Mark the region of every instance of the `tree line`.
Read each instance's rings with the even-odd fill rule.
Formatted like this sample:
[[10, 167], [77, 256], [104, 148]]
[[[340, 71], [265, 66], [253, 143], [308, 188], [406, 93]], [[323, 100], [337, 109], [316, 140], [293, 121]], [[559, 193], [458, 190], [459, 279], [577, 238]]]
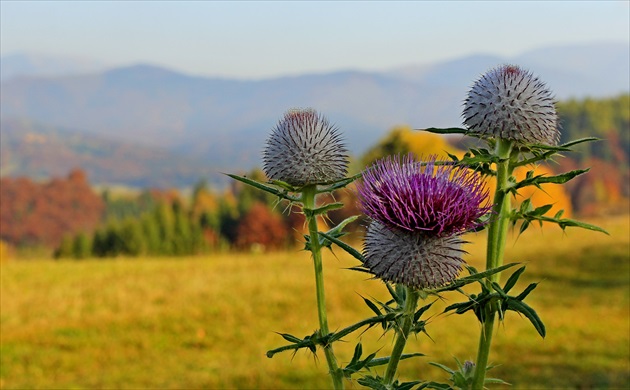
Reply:
[[[303, 215], [293, 212], [289, 204], [277, 202], [272, 196], [234, 182], [222, 190], [213, 189], [204, 181], [198, 183], [187, 197], [175, 190], [151, 190], [125, 195], [106, 190], [99, 195], [91, 187], [85, 172], [75, 169], [65, 178], [56, 178], [44, 183], [25, 178], [3, 177], [0, 181], [0, 241], [13, 247], [42, 246], [55, 249], [55, 256], [77, 258], [123, 256], [161, 256], [190, 255], [229, 250], [274, 250], [300, 245], [305, 226]], [[540, 169], [549, 173], [565, 171], [579, 167], [592, 167], [591, 172], [572, 182], [568, 193], [559, 193], [555, 187], [545, 190], [554, 197], [559, 207], [584, 215], [606, 212], [627, 212], [627, 200], [630, 196], [630, 178], [628, 166], [630, 155], [630, 95], [623, 95], [616, 98], [572, 100], [557, 103], [562, 129], [562, 142], [595, 135], [600, 141], [582, 145], [581, 150]], [[447, 153], [460, 155], [463, 146], [458, 139], [446, 139], [434, 134], [414, 131], [409, 126], [400, 126], [390, 130], [379, 142], [352, 163], [353, 174], [382, 156], [410, 152], [420, 156], [436, 154], [446, 158]], [[359, 214], [352, 189], [330, 195], [346, 204], [344, 208], [331, 213], [330, 218], [338, 222], [351, 215]], [[263, 172], [256, 169], [247, 175], [258, 180], [265, 180]], [[349, 231], [361, 230], [361, 221], [355, 223]], [[327, 221], [321, 221], [323, 230]]]

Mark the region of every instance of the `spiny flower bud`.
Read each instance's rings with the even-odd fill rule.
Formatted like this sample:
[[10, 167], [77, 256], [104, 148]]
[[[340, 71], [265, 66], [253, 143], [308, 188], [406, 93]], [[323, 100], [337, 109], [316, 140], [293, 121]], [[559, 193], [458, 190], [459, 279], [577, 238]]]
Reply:
[[422, 163], [414, 160], [412, 154], [402, 158], [390, 157], [378, 161], [363, 173], [363, 182], [357, 184], [360, 207], [372, 220], [367, 232], [364, 247], [365, 266], [380, 279], [418, 288], [431, 288], [449, 283], [457, 276], [463, 265], [460, 234], [481, 225], [479, 218], [489, 211], [490, 206], [484, 203], [488, 194], [481, 176], [464, 168], [448, 165], [436, 166], [435, 157], [430, 158], [428, 162]]
[[505, 139], [527, 144], [537, 143], [549, 145], [556, 145], [559, 139], [558, 120], [552, 94], [545, 84], [530, 72], [513, 65], [504, 65], [490, 70], [479, 78], [471, 88], [465, 101], [463, 115], [465, 124], [471, 132], [485, 137]]
[[372, 221], [368, 228], [365, 239], [365, 266], [375, 275], [385, 281], [397, 283], [416, 288], [433, 288], [447, 284], [456, 278], [461, 270], [463, 261], [461, 257], [464, 252], [461, 248], [462, 241], [458, 236], [438, 237], [402, 230], [391, 229], [377, 221]]
[[480, 224], [477, 220], [489, 210], [489, 206], [481, 204], [487, 199], [488, 192], [480, 175], [468, 169], [451, 165], [436, 166], [434, 155], [425, 163], [417, 162], [411, 154], [401, 158], [397, 156], [381, 159], [363, 173], [363, 181], [357, 184], [360, 205], [364, 213], [371, 218], [389, 227], [436, 236], [447, 236], [476, 228]]
[[310, 184], [324, 184], [340, 180], [346, 176], [348, 164], [347, 150], [336, 127], [330, 124], [328, 120], [312, 109], [295, 109], [287, 112], [274, 129], [266, 143], [263, 159], [263, 170], [270, 179], [283, 181], [298, 187]]

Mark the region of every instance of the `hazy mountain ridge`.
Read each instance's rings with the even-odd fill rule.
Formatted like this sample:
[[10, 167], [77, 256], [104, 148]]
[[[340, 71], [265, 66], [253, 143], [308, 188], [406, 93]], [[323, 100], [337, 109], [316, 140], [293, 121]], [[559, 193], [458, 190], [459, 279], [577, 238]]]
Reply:
[[85, 58], [70, 58], [62, 56], [57, 56], [41, 54], [25, 53], [14, 53], [2, 56], [2, 66], [0, 72], [0, 80], [4, 81], [18, 77], [29, 77], [56, 76], [69, 75], [101, 71], [107, 68], [105, 64], [99, 61]]
[[0, 147], [1, 161], [0, 172], [2, 176], [26, 176], [38, 179], [66, 176], [69, 171], [80, 168], [88, 173], [90, 181], [96, 184], [121, 184], [137, 187], [154, 187], [161, 188], [190, 186], [202, 178], [217, 182], [220, 173], [198, 160], [175, 154], [166, 150], [117, 141], [77, 131], [50, 127], [27, 121], [1, 120]]
[[150, 65], [138, 65], [108, 70], [104, 72], [60, 77], [23, 77], [8, 79], [2, 83], [1, 96], [2, 119], [23, 118], [55, 127], [69, 128], [124, 142], [166, 149], [191, 158], [223, 171], [245, 169], [258, 165], [265, 137], [286, 110], [293, 107], [315, 107], [343, 130], [349, 148], [356, 154], [361, 153], [397, 124], [408, 124], [415, 127], [460, 125], [461, 104], [470, 85], [488, 68], [504, 63], [516, 63], [528, 68], [541, 77], [560, 99], [590, 96], [612, 96], [630, 90], [630, 50], [627, 44], [594, 44], [582, 46], [544, 48], [506, 59], [490, 55], [476, 55], [432, 65], [410, 66], [382, 72], [348, 71], [304, 75], [252, 81], [193, 76]]

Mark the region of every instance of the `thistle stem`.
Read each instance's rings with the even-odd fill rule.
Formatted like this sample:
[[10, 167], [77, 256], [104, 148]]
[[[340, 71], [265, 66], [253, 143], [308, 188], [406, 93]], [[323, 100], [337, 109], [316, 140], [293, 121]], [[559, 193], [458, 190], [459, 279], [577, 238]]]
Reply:
[[[496, 153], [500, 160], [497, 164], [497, 180], [492, 212], [494, 220], [489, 224], [486, 266], [486, 270], [502, 266], [511, 210], [511, 200], [507, 192], [508, 180], [511, 174], [509, 164], [513, 143], [507, 140], [499, 139], [496, 146]], [[483, 390], [493, 333], [495, 316], [497, 308], [493, 303], [485, 315], [480, 337], [475, 373], [471, 389], [478, 390]], [[501, 273], [495, 273], [489, 277], [489, 282], [499, 282]]]
[[[325, 298], [322, 257], [317, 225], [317, 216], [306, 213], [313, 261], [315, 274], [318, 315], [321, 337], [324, 338], [330, 333], [328, 325]], [[333, 382], [334, 389], [344, 389], [343, 374], [338, 367], [335, 355], [331, 344], [325, 344], [323, 348], [331, 377]], [[315, 209], [315, 199], [317, 192], [316, 185], [310, 185], [303, 188], [302, 195], [302, 202], [304, 209], [309, 210]]]
[[398, 365], [407, 341], [411, 328], [413, 324], [413, 320], [419, 296], [419, 292], [413, 288], [410, 287], [406, 287], [406, 294], [405, 303], [401, 326], [396, 331], [396, 339], [385, 374], [384, 383], [387, 388], [391, 388], [392, 383], [393, 384]]

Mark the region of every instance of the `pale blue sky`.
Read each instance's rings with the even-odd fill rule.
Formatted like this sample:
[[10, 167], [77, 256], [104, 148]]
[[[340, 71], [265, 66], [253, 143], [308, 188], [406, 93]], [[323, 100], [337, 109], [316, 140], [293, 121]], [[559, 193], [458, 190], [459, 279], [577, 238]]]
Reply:
[[505, 1], [331, 2], [257, 2], [79, 1], [16, 1], [0, 0], [0, 45], [2, 54], [26, 51], [94, 59], [113, 65], [151, 63], [194, 74], [243, 78], [257, 78], [345, 69], [379, 70], [404, 65], [430, 63], [476, 53], [512, 56], [538, 47], [606, 41], [626, 42], [630, 40], [630, 1]]

